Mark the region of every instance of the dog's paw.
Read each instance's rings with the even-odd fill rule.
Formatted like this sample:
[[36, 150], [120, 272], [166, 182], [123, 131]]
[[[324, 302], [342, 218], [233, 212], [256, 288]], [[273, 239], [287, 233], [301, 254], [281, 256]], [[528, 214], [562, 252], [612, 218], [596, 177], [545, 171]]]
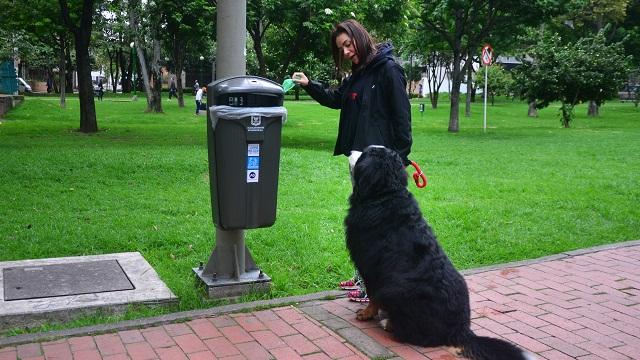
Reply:
[[388, 332], [392, 332], [392, 325], [391, 321], [387, 318], [383, 318], [385, 319], [380, 320], [380, 324], [383, 329]]
[[370, 320], [376, 316], [378, 312], [378, 308], [373, 306], [367, 306], [367, 307], [356, 312], [356, 317], [357, 319], [362, 321], [366, 320]]

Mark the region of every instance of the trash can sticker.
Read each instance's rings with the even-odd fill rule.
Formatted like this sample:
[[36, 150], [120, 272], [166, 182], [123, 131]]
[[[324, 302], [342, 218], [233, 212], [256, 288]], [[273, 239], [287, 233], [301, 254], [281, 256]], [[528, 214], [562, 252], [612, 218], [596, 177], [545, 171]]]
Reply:
[[247, 170], [247, 183], [257, 183], [259, 180], [259, 170]]
[[264, 126], [260, 126], [262, 125], [261, 116], [257, 115], [252, 115], [251, 117], [250, 124], [251, 126], [247, 126], [247, 131], [251, 132], [255, 132], [256, 131], [260, 132], [264, 131]]
[[248, 157], [247, 158], [247, 170], [259, 170], [260, 160], [260, 158], [256, 156], [250, 156]]
[[247, 174], [246, 183], [256, 183], [259, 181], [260, 153], [260, 143], [248, 143], [247, 146]]
[[259, 156], [260, 154], [260, 144], [256, 143], [249, 143], [248, 145], [247, 156]]

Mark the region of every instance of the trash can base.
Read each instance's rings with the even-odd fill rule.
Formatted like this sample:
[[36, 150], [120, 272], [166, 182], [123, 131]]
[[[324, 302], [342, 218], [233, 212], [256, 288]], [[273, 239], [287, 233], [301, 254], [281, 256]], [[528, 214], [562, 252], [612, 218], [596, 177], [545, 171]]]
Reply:
[[248, 271], [243, 274], [239, 280], [231, 278], [216, 278], [215, 280], [210, 276], [202, 275], [202, 269], [197, 267], [192, 269], [199, 281], [206, 289], [208, 297], [212, 299], [234, 299], [247, 294], [259, 292], [260, 293], [270, 291], [271, 285], [271, 278], [259, 270]]

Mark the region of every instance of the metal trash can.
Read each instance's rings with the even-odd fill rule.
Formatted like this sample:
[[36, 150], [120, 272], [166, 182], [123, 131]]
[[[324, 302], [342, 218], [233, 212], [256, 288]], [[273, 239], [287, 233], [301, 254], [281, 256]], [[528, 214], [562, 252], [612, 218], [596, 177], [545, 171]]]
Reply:
[[276, 213], [282, 124], [286, 121], [287, 110], [282, 106], [284, 94], [280, 85], [267, 79], [253, 76], [238, 76], [219, 80], [208, 85], [207, 89], [209, 109], [207, 116], [208, 152], [213, 222], [223, 230], [247, 229], [272, 226], [275, 221]]

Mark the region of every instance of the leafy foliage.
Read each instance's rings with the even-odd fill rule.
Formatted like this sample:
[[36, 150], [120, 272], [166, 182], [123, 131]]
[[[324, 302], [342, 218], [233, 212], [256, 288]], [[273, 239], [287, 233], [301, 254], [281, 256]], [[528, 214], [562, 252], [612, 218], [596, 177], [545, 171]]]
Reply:
[[606, 44], [604, 36], [604, 31], [600, 31], [595, 37], [583, 38], [573, 44], [562, 44], [560, 37], [556, 35], [546, 36], [528, 52], [532, 59], [525, 61], [521, 67], [517, 69], [515, 78], [519, 86], [521, 97], [530, 101], [536, 101], [536, 108], [546, 108], [553, 101], [561, 101], [561, 120], [564, 127], [568, 127], [572, 119], [574, 106], [581, 102], [593, 100], [599, 105], [616, 95], [619, 88], [626, 79], [628, 72], [628, 60], [620, 43]]
[[[449, 131], [454, 132], [459, 131], [458, 109], [460, 93], [460, 86], [467, 68], [460, 65], [464, 60], [479, 52], [479, 48], [483, 42], [490, 42], [492, 34], [497, 31], [503, 32], [508, 29], [511, 37], [522, 31], [528, 26], [535, 26], [545, 19], [546, 12], [551, 5], [546, 1], [513, 0], [479, 1], [449, 0], [425, 0], [421, 2], [422, 7], [421, 16], [425, 31], [435, 32], [440, 39], [447, 43], [452, 53], [452, 79], [450, 125]], [[465, 61], [470, 67], [471, 61]], [[494, 46], [498, 45], [493, 41]]]
[[[488, 94], [491, 98], [492, 106], [494, 103], [495, 96], [511, 96], [514, 86], [514, 81], [511, 73], [504, 69], [502, 65], [495, 63], [487, 67], [487, 90]], [[484, 89], [485, 83], [485, 79], [484, 75], [485, 69], [483, 68], [477, 73], [477, 84], [479, 88]]]

